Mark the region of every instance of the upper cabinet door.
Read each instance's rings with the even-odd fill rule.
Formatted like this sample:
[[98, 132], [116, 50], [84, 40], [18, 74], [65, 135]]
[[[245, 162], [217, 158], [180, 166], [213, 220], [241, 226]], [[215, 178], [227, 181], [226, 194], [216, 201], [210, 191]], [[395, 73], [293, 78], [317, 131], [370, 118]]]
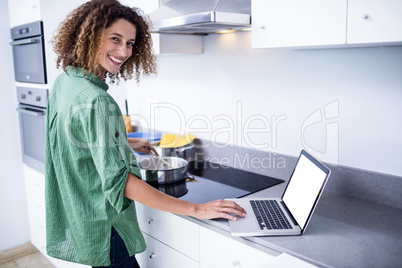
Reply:
[[120, 0], [120, 3], [128, 6], [140, 8], [145, 14], [148, 14], [156, 9], [159, 5], [159, 1], [157, 0], [134, 0], [136, 1], [130, 0]]
[[347, 0], [252, 0], [252, 47], [257, 48], [280, 47], [299, 47], [329, 45], [337, 45], [346, 43], [346, 28]]
[[349, 44], [388, 43], [397, 42], [401, 43], [402, 38], [402, 0], [348, 0], [348, 19], [347, 42]]
[[9, 11], [10, 19], [10, 28], [20, 25], [25, 24], [36, 21], [41, 20], [40, 4], [40, 0], [8, 0]]

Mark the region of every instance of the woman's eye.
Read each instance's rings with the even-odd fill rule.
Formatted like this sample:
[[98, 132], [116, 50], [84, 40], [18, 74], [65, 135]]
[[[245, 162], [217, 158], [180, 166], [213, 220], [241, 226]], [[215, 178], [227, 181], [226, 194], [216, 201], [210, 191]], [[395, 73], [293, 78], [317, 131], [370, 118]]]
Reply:
[[134, 43], [133, 42], [129, 42], [128, 44], [127, 42], [127, 46], [132, 47], [134, 46]]
[[114, 41], [118, 41], [120, 40], [116, 37], [115, 37], [110, 38]]

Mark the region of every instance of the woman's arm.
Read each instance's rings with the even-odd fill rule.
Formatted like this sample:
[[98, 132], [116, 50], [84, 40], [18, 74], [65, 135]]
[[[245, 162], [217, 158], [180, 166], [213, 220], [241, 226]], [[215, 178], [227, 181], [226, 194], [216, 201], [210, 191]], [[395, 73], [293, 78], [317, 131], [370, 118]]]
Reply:
[[195, 217], [199, 219], [206, 219], [223, 218], [231, 220], [238, 220], [230, 213], [244, 218], [246, 211], [233, 201], [220, 200], [213, 201], [203, 204], [195, 204], [184, 200], [178, 199], [163, 193], [154, 188], [132, 174], [129, 173], [124, 191], [125, 197], [139, 202], [153, 208], [181, 215], [186, 215]]

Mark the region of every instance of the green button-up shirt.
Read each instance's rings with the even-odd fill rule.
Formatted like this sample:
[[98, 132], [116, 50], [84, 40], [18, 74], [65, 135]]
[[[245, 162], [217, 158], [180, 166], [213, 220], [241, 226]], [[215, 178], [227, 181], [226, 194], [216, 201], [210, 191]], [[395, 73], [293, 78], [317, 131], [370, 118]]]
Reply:
[[145, 242], [138, 225], [134, 201], [125, 198], [123, 194], [128, 172], [141, 177], [136, 159], [127, 142], [125, 126], [120, 109], [111, 96], [107, 93], [108, 85], [92, 73], [86, 73], [80, 68], [73, 68], [69, 66], [65, 72], [58, 76], [50, 93], [47, 110], [46, 137], [46, 220], [47, 252], [50, 256], [74, 262], [95, 266], [103, 266], [110, 265], [110, 239], [112, 225], [124, 240], [130, 255], [144, 251], [146, 247]]

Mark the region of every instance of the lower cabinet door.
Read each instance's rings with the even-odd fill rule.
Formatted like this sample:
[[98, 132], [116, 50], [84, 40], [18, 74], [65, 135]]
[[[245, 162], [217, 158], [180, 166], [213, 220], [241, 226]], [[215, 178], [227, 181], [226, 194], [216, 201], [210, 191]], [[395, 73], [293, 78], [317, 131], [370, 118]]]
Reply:
[[25, 165], [24, 166], [24, 172], [26, 192], [28, 211], [30, 230], [30, 234], [31, 242], [41, 253], [46, 254], [46, 241], [45, 218], [45, 175]]
[[198, 262], [199, 260], [199, 225], [171, 213], [157, 210], [146, 206], [140, 203], [136, 202], [137, 216], [141, 231], [163, 243], [194, 260]]
[[175, 250], [174, 249], [143, 233], [147, 246], [147, 248], [145, 252], [138, 254], [136, 254], [136, 258], [141, 268], [158, 268], [162, 267], [167, 268], [178, 268], [182, 267], [189, 268], [199, 268], [199, 263], [196, 261]]
[[267, 267], [263, 265], [274, 258], [274, 256], [251, 247], [235, 240], [222, 235], [202, 227], [200, 229], [200, 268], [231, 268], [235, 267], [240, 268], [256, 268]]

